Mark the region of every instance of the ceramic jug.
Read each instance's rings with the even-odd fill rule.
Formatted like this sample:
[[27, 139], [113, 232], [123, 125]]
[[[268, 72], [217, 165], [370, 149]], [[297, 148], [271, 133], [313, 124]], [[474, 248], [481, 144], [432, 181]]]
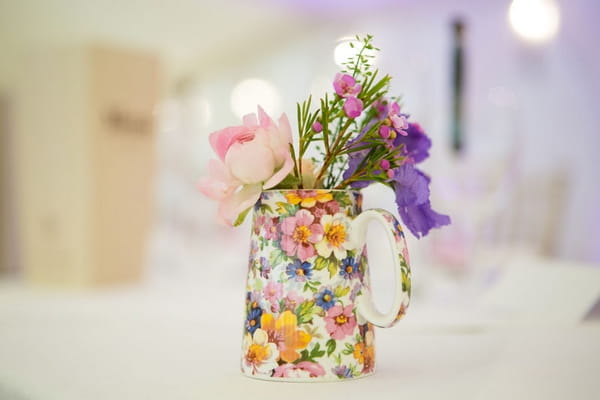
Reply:
[[[361, 212], [362, 195], [359, 191], [345, 190], [272, 190], [263, 192], [254, 209], [248, 273], [241, 365], [242, 372], [250, 377], [268, 380], [305, 382], [328, 381], [358, 378], [373, 374], [375, 366], [375, 343], [374, 326], [390, 327], [403, 316], [409, 303], [411, 289], [409, 260], [403, 232], [395, 217], [385, 210], [374, 209]], [[391, 260], [395, 270], [395, 293], [392, 308], [388, 313], [380, 313], [372, 302], [365, 242], [367, 226], [370, 221], [377, 221], [385, 226], [393, 256]]]

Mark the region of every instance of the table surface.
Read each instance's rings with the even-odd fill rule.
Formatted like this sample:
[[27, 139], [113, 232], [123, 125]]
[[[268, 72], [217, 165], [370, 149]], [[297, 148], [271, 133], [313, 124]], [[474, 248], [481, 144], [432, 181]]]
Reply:
[[504, 399], [600, 399], [600, 322], [559, 321], [519, 318], [509, 322], [483, 318], [472, 309], [432, 306], [415, 299], [405, 320], [392, 329], [378, 329], [376, 334], [377, 362], [376, 374], [365, 379], [335, 383], [307, 384], [266, 382], [245, 378], [239, 371], [243, 298], [242, 283], [236, 277], [226, 284], [227, 273], [217, 276], [205, 276], [200, 280], [174, 284], [157, 284], [90, 291], [64, 291], [33, 289], [14, 283], [0, 283], [0, 400], [191, 399], [305, 399], [310, 396], [316, 399], [363, 399], [371, 394], [379, 399]]

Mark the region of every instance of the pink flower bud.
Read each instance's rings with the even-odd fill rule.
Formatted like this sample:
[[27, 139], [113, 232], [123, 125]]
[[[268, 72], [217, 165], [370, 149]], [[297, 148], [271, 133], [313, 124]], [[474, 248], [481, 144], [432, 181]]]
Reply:
[[355, 118], [359, 116], [362, 112], [363, 108], [363, 104], [361, 100], [355, 97], [347, 97], [343, 107], [345, 113], [348, 118]]
[[395, 173], [393, 169], [388, 169], [386, 172], [389, 179], [392, 179], [395, 175]]
[[389, 170], [390, 166], [390, 162], [386, 159], [383, 159], [380, 163], [381, 167], [385, 170]]
[[321, 123], [319, 121], [315, 121], [312, 126], [312, 128], [316, 133], [320, 133], [321, 132], [323, 128]]
[[384, 139], [386, 139], [388, 138], [390, 134], [390, 130], [388, 126], [384, 125], [382, 125], [379, 130], [379, 132], [380, 136]]

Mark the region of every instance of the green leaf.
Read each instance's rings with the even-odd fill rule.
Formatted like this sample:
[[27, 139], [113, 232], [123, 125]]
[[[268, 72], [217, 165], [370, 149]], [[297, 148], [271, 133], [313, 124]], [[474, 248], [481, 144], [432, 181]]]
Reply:
[[295, 206], [291, 204], [284, 202], [277, 202], [277, 207], [278, 205], [277, 212], [279, 213], [289, 215], [294, 215], [298, 209], [298, 206]]
[[336, 263], [332, 262], [330, 262], [328, 266], [328, 270], [330, 274], [330, 278], [333, 278], [338, 272], [338, 267]]
[[354, 353], [354, 347], [348, 343], [346, 343], [345, 348], [342, 352], [345, 355], [349, 355]]
[[247, 215], [252, 208], [253, 207], [249, 207], [241, 213], [239, 214], [234, 223], [234, 226], [238, 226], [242, 224]]
[[320, 343], [317, 343], [310, 353], [310, 358], [312, 359], [316, 358], [321, 357], [326, 354], [325, 350], [320, 350]]
[[335, 351], [336, 347], [336, 341], [333, 339], [331, 339], [326, 342], [327, 354], [328, 357]]
[[341, 354], [337, 354], [339, 355], [336, 355], [333, 357], [337, 364], [340, 365], [341, 363]]
[[314, 307], [315, 303], [313, 299], [309, 301], [306, 301], [302, 303], [296, 308], [295, 313], [297, 317], [298, 321], [297, 320], [298, 325], [312, 321], [314, 311]]
[[308, 351], [305, 349], [300, 352], [301, 358], [294, 362], [297, 363], [303, 361], [313, 361], [309, 359], [311, 358], [310, 357]]
[[265, 213], [267, 212], [273, 214], [275, 213], [273, 211], [269, 204], [263, 203], [261, 202], [259, 207], [261, 211], [261, 212]]
[[286, 254], [282, 251], [281, 250], [273, 249], [270, 254], [269, 257], [269, 261], [273, 268], [274, 267], [279, 266], [279, 265], [284, 263], [287, 258]]
[[334, 296], [338, 298], [340, 298], [344, 296], [350, 292], [350, 287], [346, 287], [338, 286], [334, 289]]
[[329, 259], [324, 258], [320, 256], [318, 256], [315, 261], [314, 264], [314, 268], [317, 270], [322, 270], [328, 267], [329, 263], [330, 263]]

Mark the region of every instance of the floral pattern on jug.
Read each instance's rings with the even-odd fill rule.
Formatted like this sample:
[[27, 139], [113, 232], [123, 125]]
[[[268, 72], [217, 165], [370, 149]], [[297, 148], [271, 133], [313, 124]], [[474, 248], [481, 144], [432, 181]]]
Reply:
[[[361, 296], [370, 291], [368, 270], [364, 246], [351, 230], [352, 221], [361, 211], [362, 195], [356, 191], [316, 190], [264, 191], [254, 208], [254, 214], [247, 285], [243, 346], [241, 367], [245, 374], [263, 379], [303, 381], [328, 380], [356, 378], [372, 374], [375, 366], [374, 327], [358, 311], [357, 304]], [[402, 268], [403, 295], [407, 296], [410, 290], [410, 273], [407, 254], [404, 250], [399, 255]], [[404, 234], [391, 214], [382, 211], [385, 218], [391, 217], [390, 226], [394, 228], [394, 237], [404, 245]], [[396, 320], [400, 318], [408, 304], [406, 296]]]

